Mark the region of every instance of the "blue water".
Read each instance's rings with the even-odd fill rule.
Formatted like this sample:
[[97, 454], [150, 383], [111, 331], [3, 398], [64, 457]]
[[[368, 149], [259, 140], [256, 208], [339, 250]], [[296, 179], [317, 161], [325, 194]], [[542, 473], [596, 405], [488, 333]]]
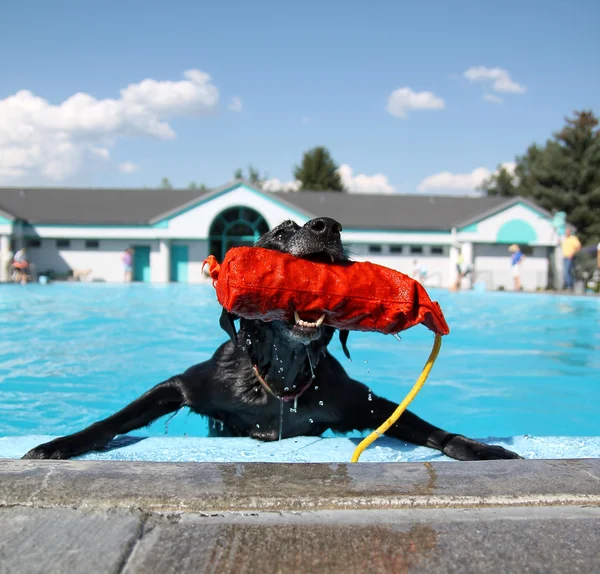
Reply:
[[[210, 285], [164, 285], [53, 284], [46, 286], [0, 285], [0, 436], [57, 435], [73, 432], [116, 411], [155, 384], [210, 356], [217, 345], [227, 338], [218, 326], [219, 308]], [[429, 380], [410, 409], [436, 425], [475, 437], [528, 435], [545, 436], [600, 436], [600, 299], [502, 293], [451, 293], [431, 289], [430, 295], [440, 302], [452, 332], [444, 339], [441, 353]], [[399, 402], [414, 383], [432, 347], [432, 334], [421, 325], [403, 333], [401, 343], [390, 336], [368, 333], [352, 333], [348, 343], [354, 361], [346, 361], [336, 338], [330, 347], [352, 376], [368, 384], [374, 392]], [[207, 422], [183, 410], [169, 422], [162, 419], [135, 435], [206, 436]]]

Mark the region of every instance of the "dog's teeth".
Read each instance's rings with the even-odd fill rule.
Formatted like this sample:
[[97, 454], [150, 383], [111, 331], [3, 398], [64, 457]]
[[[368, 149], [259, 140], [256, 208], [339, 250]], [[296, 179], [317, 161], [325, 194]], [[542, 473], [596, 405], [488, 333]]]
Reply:
[[325, 318], [325, 314], [322, 314], [316, 322], [315, 325], [318, 327], [320, 327], [323, 322]]
[[298, 311], [294, 311], [294, 315], [295, 323], [300, 324], [301, 322], [301, 320], [297, 312]]
[[332, 263], [336, 262], [335, 261], [334, 257], [335, 256], [331, 255], [330, 256]]

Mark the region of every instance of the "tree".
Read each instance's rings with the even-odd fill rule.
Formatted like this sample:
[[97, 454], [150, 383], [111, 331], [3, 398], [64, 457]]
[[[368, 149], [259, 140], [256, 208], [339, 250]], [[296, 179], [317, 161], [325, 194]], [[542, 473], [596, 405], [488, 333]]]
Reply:
[[199, 184], [195, 181], [193, 181], [188, 185], [188, 189], [197, 189], [203, 191], [207, 190], [208, 189], [206, 185], [204, 184]]
[[295, 179], [301, 182], [301, 190], [330, 191], [344, 191], [344, 187], [338, 170], [338, 166], [331, 156], [329, 151], [324, 147], [320, 146], [311, 149], [304, 153], [301, 165], [296, 165], [294, 169], [294, 175]]
[[239, 180], [243, 180], [247, 181], [251, 184], [256, 187], [261, 188], [264, 183], [268, 178], [268, 174], [261, 175], [259, 171], [251, 165], [248, 168], [248, 176], [244, 177], [243, 169], [239, 168], [234, 171], [234, 179]]
[[500, 165], [495, 173], [482, 183], [480, 189], [486, 192], [487, 195], [494, 196], [513, 197], [519, 194], [514, 175], [505, 166]]
[[162, 179], [159, 187], [163, 189], [173, 189], [173, 187], [170, 181], [167, 177], [163, 177]]
[[[565, 126], [542, 146], [533, 143], [524, 154], [516, 159], [514, 188], [517, 195], [530, 198], [548, 211], [565, 211], [569, 222], [577, 228], [577, 233], [582, 243], [597, 242], [600, 238], [600, 131], [598, 127], [599, 121], [591, 111], [576, 111], [572, 118], [565, 118]], [[500, 173], [484, 184], [485, 191], [490, 195], [503, 195], [512, 191], [505, 181], [501, 182]]]

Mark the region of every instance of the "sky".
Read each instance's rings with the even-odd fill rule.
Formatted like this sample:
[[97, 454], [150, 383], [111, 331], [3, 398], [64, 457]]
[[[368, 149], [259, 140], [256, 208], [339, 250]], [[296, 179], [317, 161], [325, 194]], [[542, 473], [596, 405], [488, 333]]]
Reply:
[[304, 0], [300, 2], [260, 0], [189, 1], [107, 0], [100, 2], [23, 0], [3, 4], [0, 26], [0, 186], [66, 186], [131, 187], [156, 186], [167, 176], [175, 187], [186, 187], [193, 181], [213, 187], [230, 181], [236, 168], [252, 165], [268, 178], [266, 189], [296, 189], [292, 170], [307, 149], [323, 144], [330, 150], [347, 188], [352, 192], [470, 194], [502, 163], [509, 169], [532, 142], [544, 143], [574, 110], [589, 109], [600, 115], [600, 33], [600, 4], [597, 0], [459, 1], [404, 1]]

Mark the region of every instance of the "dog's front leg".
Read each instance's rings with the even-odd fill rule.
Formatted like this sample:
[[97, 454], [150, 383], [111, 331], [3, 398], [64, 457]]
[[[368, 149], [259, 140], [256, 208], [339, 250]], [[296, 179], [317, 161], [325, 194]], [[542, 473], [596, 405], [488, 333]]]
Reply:
[[158, 418], [162, 416], [175, 411], [185, 404], [182, 391], [182, 382], [179, 377], [174, 377], [157, 385], [115, 414], [93, 424], [83, 430], [76, 433], [55, 439], [31, 449], [23, 458], [30, 459], [65, 459], [81, 455], [87, 452], [101, 448], [116, 436], [146, 426]]
[[[500, 446], [485, 444], [458, 434], [447, 432], [427, 422], [409, 411], [405, 411], [394, 425], [387, 431], [386, 435], [417, 445], [424, 446], [435, 449], [454, 459], [466, 460], [519, 459], [519, 455]], [[387, 420], [398, 406], [386, 399], [372, 394], [367, 387], [356, 381], [351, 381], [345, 385], [344, 405], [342, 419], [336, 423], [331, 425], [332, 430], [339, 432], [347, 432], [353, 429], [362, 430], [374, 430]]]

